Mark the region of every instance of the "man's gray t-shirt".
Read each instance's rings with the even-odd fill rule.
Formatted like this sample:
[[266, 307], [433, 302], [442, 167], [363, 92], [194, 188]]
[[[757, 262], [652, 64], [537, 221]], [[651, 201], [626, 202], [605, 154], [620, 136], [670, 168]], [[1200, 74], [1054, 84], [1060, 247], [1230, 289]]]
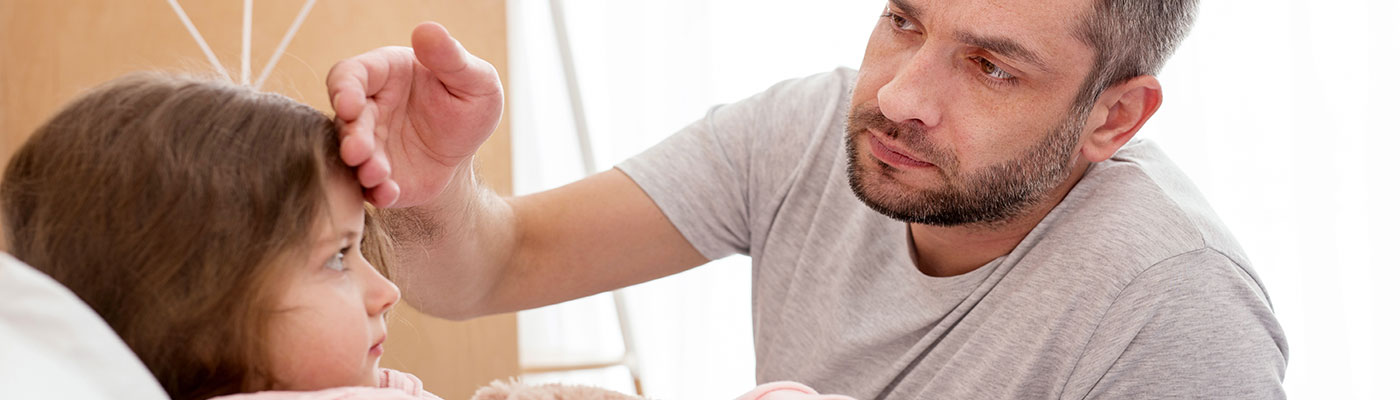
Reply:
[[698, 251], [711, 260], [738, 253], [753, 258], [753, 319], [758, 381], [795, 380], [826, 393], [846, 394], [860, 399], [965, 398], [1280, 398], [1288, 348], [1264, 288], [1241, 249], [1187, 178], [1149, 141], [1132, 141], [1108, 161], [1094, 164], [1063, 201], [1011, 252], [968, 274], [941, 278], [923, 275], [913, 263], [908, 225], [875, 212], [856, 198], [847, 181], [844, 124], [856, 71], [842, 69], [781, 84], [746, 100], [713, 108], [706, 117], [617, 168], [635, 180]]

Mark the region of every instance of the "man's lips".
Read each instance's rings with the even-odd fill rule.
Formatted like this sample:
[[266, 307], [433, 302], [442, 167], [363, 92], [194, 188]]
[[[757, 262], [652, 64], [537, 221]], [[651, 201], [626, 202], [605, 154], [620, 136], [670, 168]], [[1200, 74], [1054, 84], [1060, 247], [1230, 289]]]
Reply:
[[878, 158], [888, 164], [899, 166], [914, 168], [925, 168], [934, 166], [933, 164], [916, 159], [912, 157], [906, 152], [887, 144], [881, 139], [879, 134], [872, 130], [870, 133], [868, 141], [870, 145], [872, 153]]

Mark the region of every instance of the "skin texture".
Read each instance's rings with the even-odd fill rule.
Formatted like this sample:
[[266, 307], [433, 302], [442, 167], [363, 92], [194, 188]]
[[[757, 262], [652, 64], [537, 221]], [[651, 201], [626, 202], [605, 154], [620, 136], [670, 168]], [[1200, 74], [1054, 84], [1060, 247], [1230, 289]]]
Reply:
[[[348, 164], [359, 167], [359, 179], [375, 204], [404, 208], [387, 213], [386, 223], [403, 250], [398, 262], [413, 269], [400, 275], [408, 301], [428, 313], [449, 318], [467, 318], [552, 304], [669, 275], [707, 262], [684, 238], [633, 180], [614, 169], [550, 191], [505, 199], [476, 184], [471, 171], [471, 156], [499, 121], [500, 84], [493, 68], [460, 47], [441, 26], [426, 22], [413, 32], [413, 48], [380, 48], [335, 65], [326, 81], [345, 137], [342, 154]], [[1070, 32], [1090, 0], [903, 0], [887, 6], [899, 18], [881, 17], [873, 30], [851, 103], [870, 119], [908, 128], [897, 139], [876, 130], [858, 129], [852, 134], [853, 152], [875, 201], [884, 203], [908, 193], [973, 187], [993, 167], [1021, 162], [1054, 132], [1068, 132], [1067, 157], [1051, 157], [1025, 169], [1036, 173], [1050, 164], [1063, 164], [1021, 207], [1002, 220], [949, 226], [910, 223], [918, 266], [928, 276], [949, 276], [965, 273], [1009, 252], [1074, 187], [1090, 163], [1105, 160], [1130, 140], [1161, 103], [1161, 89], [1154, 77], [1140, 76], [1107, 88], [1081, 115], [1071, 115], [1071, 102], [1093, 63], [1094, 51]], [[868, 140], [871, 134], [884, 134], [885, 145], [932, 166], [881, 165]]]
[[280, 297], [278, 311], [270, 326], [273, 369], [281, 390], [311, 390], [347, 386], [373, 386], [377, 384], [376, 371], [386, 336], [385, 314], [401, 298], [398, 288], [379, 273], [362, 255], [360, 245], [364, 224], [363, 197], [355, 180], [347, 174], [328, 177], [329, 203], [326, 218], [319, 222], [314, 244], [306, 258], [294, 261], [286, 292]]

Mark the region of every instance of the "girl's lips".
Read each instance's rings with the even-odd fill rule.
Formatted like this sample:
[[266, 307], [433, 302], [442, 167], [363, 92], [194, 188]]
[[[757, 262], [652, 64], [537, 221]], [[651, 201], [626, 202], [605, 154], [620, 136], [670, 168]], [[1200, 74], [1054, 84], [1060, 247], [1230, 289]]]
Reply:
[[891, 165], [913, 168], [923, 168], [932, 167], [933, 164], [921, 161], [911, 157], [891, 147], [886, 145], [878, 138], [878, 134], [872, 131], [869, 136], [868, 140], [873, 154], [882, 161]]
[[380, 338], [369, 350], [370, 355], [375, 357], [379, 356], [383, 354], [383, 343], [385, 340], [384, 338]]

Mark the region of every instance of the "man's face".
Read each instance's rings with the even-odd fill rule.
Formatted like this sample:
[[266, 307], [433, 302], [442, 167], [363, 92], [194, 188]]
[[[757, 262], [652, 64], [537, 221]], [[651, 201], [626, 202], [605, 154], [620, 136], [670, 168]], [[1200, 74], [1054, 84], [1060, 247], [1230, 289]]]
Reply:
[[1046, 197], [1072, 174], [1085, 116], [1071, 110], [1071, 104], [1093, 61], [1093, 49], [1074, 38], [1072, 30], [1089, 7], [1087, 0], [892, 0], [871, 36], [852, 98], [847, 130], [851, 185], [860, 199], [878, 211], [906, 222], [947, 226], [974, 223], [994, 223], [1012, 219]]

